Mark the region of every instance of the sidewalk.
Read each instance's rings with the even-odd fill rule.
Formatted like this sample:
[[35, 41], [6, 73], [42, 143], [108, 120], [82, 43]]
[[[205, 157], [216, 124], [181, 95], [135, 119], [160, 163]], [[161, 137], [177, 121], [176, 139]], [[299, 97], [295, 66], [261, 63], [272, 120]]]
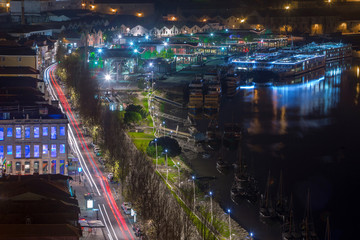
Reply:
[[[86, 186], [86, 182], [84, 186], [84, 177], [81, 177], [81, 184], [79, 181], [79, 175], [76, 176], [76, 180], [75, 182], [75, 177], [73, 174], [69, 174], [74, 179], [70, 184], [72, 187], [80, 208], [80, 214], [79, 219], [92, 220], [97, 220], [97, 214], [101, 214], [95, 211], [86, 208], [86, 201], [84, 195], [90, 193]], [[83, 237], [79, 239], [97, 240], [104, 239], [108, 239], [104, 231], [106, 231], [105, 227], [103, 228], [90, 228], [84, 227], [82, 230]], [[97, 206], [96, 199], [94, 199], [94, 209], [95, 209], [99, 208]], [[99, 215], [99, 219], [101, 219]]]

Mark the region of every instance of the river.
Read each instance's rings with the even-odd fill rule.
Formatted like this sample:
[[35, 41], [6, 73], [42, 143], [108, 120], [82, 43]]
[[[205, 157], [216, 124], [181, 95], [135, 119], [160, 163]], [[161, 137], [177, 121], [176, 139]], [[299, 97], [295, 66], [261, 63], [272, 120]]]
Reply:
[[[242, 144], [245, 157], [243, 161], [247, 164], [249, 172], [255, 176], [259, 183], [260, 190], [264, 191], [269, 171], [271, 172], [271, 181], [270, 190], [274, 198], [278, 189], [280, 170], [283, 174], [283, 183], [286, 195], [292, 194], [294, 203], [295, 217], [298, 224], [304, 216], [308, 190], [310, 190], [312, 215], [318, 236], [323, 240], [327, 216], [329, 216], [332, 239], [353, 239], [357, 235], [357, 227], [359, 227], [356, 192], [359, 188], [360, 178], [360, 147], [358, 139], [360, 135], [360, 60], [349, 60], [328, 64], [324, 75], [303, 83], [241, 90], [233, 99], [222, 99], [218, 121], [220, 127], [227, 122], [240, 123], [247, 131]], [[220, 151], [213, 151], [211, 159], [198, 158], [191, 163], [197, 175], [217, 176], [217, 180], [212, 183], [208, 190], [213, 190], [216, 199], [224, 209], [231, 209], [231, 216], [242, 226], [247, 230], [254, 233], [256, 239], [273, 240], [281, 240], [281, 224], [278, 220], [265, 223], [259, 218], [258, 207], [245, 201], [235, 204], [230, 197], [230, 190], [234, 177], [233, 170], [224, 175], [217, 172], [215, 164]], [[227, 150], [222, 153], [224, 158], [231, 162], [237, 162], [237, 150]], [[206, 131], [208, 121], [199, 119], [197, 128], [202, 132]]]

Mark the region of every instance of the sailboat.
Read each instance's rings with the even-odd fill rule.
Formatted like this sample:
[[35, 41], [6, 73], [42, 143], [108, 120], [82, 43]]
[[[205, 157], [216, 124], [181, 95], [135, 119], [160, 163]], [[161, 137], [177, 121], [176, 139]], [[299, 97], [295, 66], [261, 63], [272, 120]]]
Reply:
[[329, 217], [328, 215], [326, 225], [325, 236], [325, 240], [331, 240], [330, 225], [329, 221]]
[[223, 136], [222, 139], [221, 146], [220, 155], [217, 162], [216, 163], [216, 167], [217, 169], [220, 173], [225, 174], [227, 171], [231, 166], [232, 165], [228, 162], [223, 160]]
[[304, 240], [317, 240], [319, 239], [315, 231], [314, 225], [311, 214], [310, 192], [310, 189], [308, 189], [307, 202], [304, 219], [303, 218], [302, 227], [302, 236]]
[[282, 227], [282, 240], [299, 240], [301, 239], [301, 235], [298, 231], [297, 233], [296, 226], [294, 220], [293, 207], [292, 200], [292, 196], [291, 194], [289, 208], [288, 210], [289, 214]]
[[274, 207], [273, 209], [270, 197], [270, 170], [269, 172], [265, 193], [264, 195], [261, 195], [260, 207], [259, 211], [262, 218], [274, 218], [276, 217], [276, 213]]
[[258, 197], [258, 193], [257, 184], [255, 178], [249, 175], [246, 170], [246, 165], [242, 164], [242, 156], [241, 147], [239, 143], [239, 163], [237, 171], [235, 174], [233, 184], [231, 190], [231, 196], [232, 200], [236, 203], [239, 198], [242, 198], [252, 203], [256, 202]]
[[288, 214], [287, 201], [285, 197], [284, 198], [283, 189], [283, 180], [282, 169], [280, 172], [279, 185], [279, 187], [277, 195], [276, 205], [275, 206], [275, 210], [277, 215], [280, 220], [285, 221], [286, 216], [288, 216], [289, 212]]

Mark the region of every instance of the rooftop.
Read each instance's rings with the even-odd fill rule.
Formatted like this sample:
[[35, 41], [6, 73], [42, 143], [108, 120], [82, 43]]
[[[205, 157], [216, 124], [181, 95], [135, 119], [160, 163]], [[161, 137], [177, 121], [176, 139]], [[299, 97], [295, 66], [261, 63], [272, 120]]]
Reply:
[[36, 51], [28, 47], [12, 46], [0, 46], [0, 55], [5, 55], [22, 56], [37, 56]]

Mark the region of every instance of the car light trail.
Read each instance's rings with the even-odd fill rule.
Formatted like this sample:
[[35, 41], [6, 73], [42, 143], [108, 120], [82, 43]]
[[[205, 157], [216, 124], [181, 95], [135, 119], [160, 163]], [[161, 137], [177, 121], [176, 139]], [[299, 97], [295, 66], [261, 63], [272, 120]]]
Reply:
[[[56, 63], [46, 69], [44, 79], [48, 84], [48, 88], [51, 95], [54, 100], [59, 100], [61, 104], [59, 104], [62, 111], [67, 115], [70, 122], [68, 126], [70, 130], [68, 135], [72, 148], [79, 158], [80, 163], [84, 170], [85, 174], [89, 181], [91, 187], [95, 186], [97, 192], [99, 196], [102, 196], [93, 178], [89, 168], [88, 169], [87, 163], [90, 163], [93, 171], [101, 187], [104, 194], [104, 198], [111, 210], [122, 234], [128, 239], [134, 239], [115, 201], [113, 196], [108, 182], [104, 177], [93, 157], [90, 152], [83, 135], [78, 125], [78, 123], [62, 90], [54, 76], [54, 71], [56, 68]], [[114, 237], [118, 240], [117, 236], [109, 217], [104, 204], [103, 205], [104, 211], [111, 226]], [[79, 143], [80, 143], [87, 160], [86, 162], [83, 156], [78, 145]], [[103, 218], [109, 233], [111, 236], [111, 234], [105, 220], [105, 217], [101, 211]], [[75, 131], [77, 136], [78, 142], [76, 141], [74, 131], [73, 133], [72, 127]], [[110, 239], [114, 239], [112, 235]]]

